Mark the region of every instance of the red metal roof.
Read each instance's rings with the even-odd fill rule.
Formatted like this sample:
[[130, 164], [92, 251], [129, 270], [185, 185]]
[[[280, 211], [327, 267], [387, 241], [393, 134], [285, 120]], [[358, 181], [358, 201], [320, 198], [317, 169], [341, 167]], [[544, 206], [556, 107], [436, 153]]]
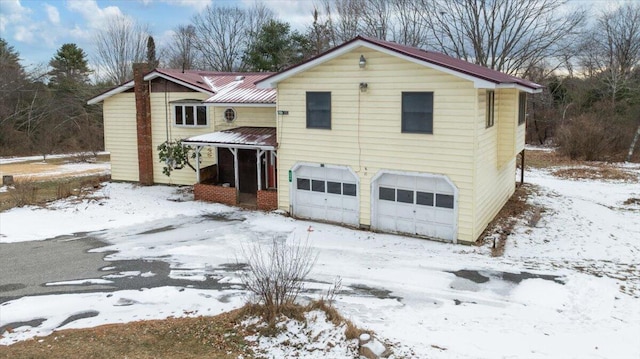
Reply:
[[365, 46], [370, 45], [376, 46], [408, 57], [444, 68], [482, 80], [488, 81], [495, 84], [508, 84], [519, 85], [532, 90], [541, 90], [543, 86], [532, 82], [491, 69], [443, 54], [425, 50], [396, 43], [362, 36], [358, 36], [353, 39], [329, 50], [326, 52], [308, 60], [290, 67], [279, 73], [273, 74], [262, 79], [257, 84], [261, 83], [268, 84], [270, 79], [274, 77], [276, 82], [286, 77], [286, 72], [297, 73], [299, 67], [309, 66], [309, 63], [317, 62], [326, 56], [358, 45], [358, 43]]
[[[276, 97], [276, 93], [275, 89], [257, 89], [255, 83], [273, 74], [269, 72], [252, 73], [234, 72], [219, 72], [192, 70], [161, 69], [155, 69], [144, 75], [145, 80], [151, 80], [158, 77], [163, 77], [169, 80], [208, 94], [213, 96], [203, 102], [212, 103], [265, 104], [275, 104]], [[133, 81], [131, 80], [108, 90], [96, 96], [88, 101], [89, 105], [102, 101], [107, 98], [118, 93], [123, 92], [133, 87]]]
[[470, 75], [481, 78], [494, 83], [515, 83], [529, 88], [536, 89], [544, 87], [538, 84], [479, 65], [475, 64], [440, 53], [403, 45], [392, 42], [371, 38], [359, 36], [360, 39], [415, 58], [421, 60]]
[[252, 73], [234, 72], [218, 72], [196, 71], [191, 70], [183, 72], [181, 70], [163, 69], [156, 69], [155, 71], [168, 77], [185, 82], [215, 94], [211, 97], [203, 102], [208, 103], [248, 103], [275, 104], [276, 96], [276, 91], [273, 89], [257, 89], [255, 83], [273, 74], [269, 72]]
[[275, 148], [277, 144], [276, 133], [276, 128], [272, 127], [239, 127], [231, 129], [191, 137], [181, 141], [185, 144], [198, 145], [225, 145], [229, 147], [245, 146], [250, 147], [270, 147]]

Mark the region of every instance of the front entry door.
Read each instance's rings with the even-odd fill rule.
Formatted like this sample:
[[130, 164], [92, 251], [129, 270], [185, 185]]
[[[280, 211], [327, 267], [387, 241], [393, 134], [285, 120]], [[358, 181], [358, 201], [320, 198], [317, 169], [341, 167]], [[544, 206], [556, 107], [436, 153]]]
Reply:
[[257, 193], [257, 169], [256, 150], [242, 149], [238, 149], [238, 160], [239, 182], [239, 192], [255, 194]]

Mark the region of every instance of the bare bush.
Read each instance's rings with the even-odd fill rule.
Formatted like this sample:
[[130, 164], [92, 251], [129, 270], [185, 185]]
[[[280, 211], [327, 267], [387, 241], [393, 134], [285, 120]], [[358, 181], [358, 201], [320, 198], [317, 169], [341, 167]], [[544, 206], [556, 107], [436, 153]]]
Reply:
[[560, 127], [556, 135], [556, 139], [561, 153], [568, 156], [572, 159], [583, 159], [588, 161], [601, 160], [608, 160], [618, 155], [628, 142], [624, 131], [621, 127], [606, 121], [598, 119], [596, 115], [588, 114], [583, 114], [574, 119], [570, 122]]
[[34, 180], [30, 179], [23, 179], [25, 180], [15, 181], [13, 188], [9, 192], [15, 206], [20, 207], [37, 203], [38, 193], [38, 188], [37, 184]]
[[56, 188], [56, 199], [63, 199], [69, 197], [73, 194], [73, 189], [71, 184], [67, 182], [58, 182]]
[[247, 288], [264, 307], [263, 313], [267, 320], [272, 320], [285, 308], [294, 304], [296, 299], [303, 288], [305, 279], [317, 261], [317, 254], [310, 246], [308, 241], [293, 240], [288, 244], [286, 240], [274, 238], [269, 245], [259, 244], [253, 244], [247, 248], [243, 248], [243, 255], [250, 269], [242, 275], [242, 281]]

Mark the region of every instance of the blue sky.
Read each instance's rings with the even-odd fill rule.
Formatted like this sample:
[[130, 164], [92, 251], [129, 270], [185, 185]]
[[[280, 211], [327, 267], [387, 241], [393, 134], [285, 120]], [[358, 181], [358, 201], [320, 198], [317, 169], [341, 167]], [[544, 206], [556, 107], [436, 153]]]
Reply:
[[[193, 16], [201, 11], [214, 0], [0, 0], [0, 36], [19, 52], [24, 66], [31, 67], [47, 64], [63, 43], [75, 43], [87, 53], [90, 61], [93, 53], [92, 36], [104, 26], [108, 17], [115, 14], [122, 14], [133, 18], [149, 27], [158, 47], [162, 46], [170, 40], [172, 29], [181, 24], [188, 24]], [[313, 0], [266, 0], [265, 4], [274, 10], [281, 19], [286, 19], [294, 27], [303, 27], [305, 23], [310, 22]], [[253, 4], [253, 0], [215, 0], [216, 4], [247, 6]]]
[[[90, 63], [93, 52], [92, 35], [106, 25], [106, 20], [110, 15], [121, 14], [131, 17], [148, 26], [159, 48], [169, 41], [172, 29], [181, 24], [188, 24], [193, 16], [210, 4], [233, 5], [247, 6], [252, 4], [254, 0], [0, 0], [0, 35], [19, 52], [23, 65], [29, 68], [47, 64], [58, 48], [65, 43], [75, 43], [89, 55]], [[263, 2], [275, 12], [279, 18], [289, 22], [295, 29], [303, 29], [305, 25], [311, 22], [311, 12], [314, 4], [313, 0], [263, 0]], [[587, 7], [595, 11], [613, 3], [640, 1], [640, 0], [569, 0], [573, 4]]]

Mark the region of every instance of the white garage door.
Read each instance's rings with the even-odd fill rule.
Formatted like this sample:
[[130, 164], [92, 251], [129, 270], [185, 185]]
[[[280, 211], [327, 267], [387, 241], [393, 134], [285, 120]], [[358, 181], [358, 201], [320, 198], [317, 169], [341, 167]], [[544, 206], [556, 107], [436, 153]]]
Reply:
[[356, 176], [346, 168], [308, 165], [301, 165], [294, 168], [292, 182], [292, 211], [294, 216], [357, 226], [359, 221], [358, 182]]
[[438, 175], [420, 174], [415, 175], [385, 173], [374, 179], [372, 205], [373, 212], [372, 225], [377, 230], [430, 237], [453, 241], [456, 236], [456, 197], [457, 193], [455, 187], [446, 177]]

